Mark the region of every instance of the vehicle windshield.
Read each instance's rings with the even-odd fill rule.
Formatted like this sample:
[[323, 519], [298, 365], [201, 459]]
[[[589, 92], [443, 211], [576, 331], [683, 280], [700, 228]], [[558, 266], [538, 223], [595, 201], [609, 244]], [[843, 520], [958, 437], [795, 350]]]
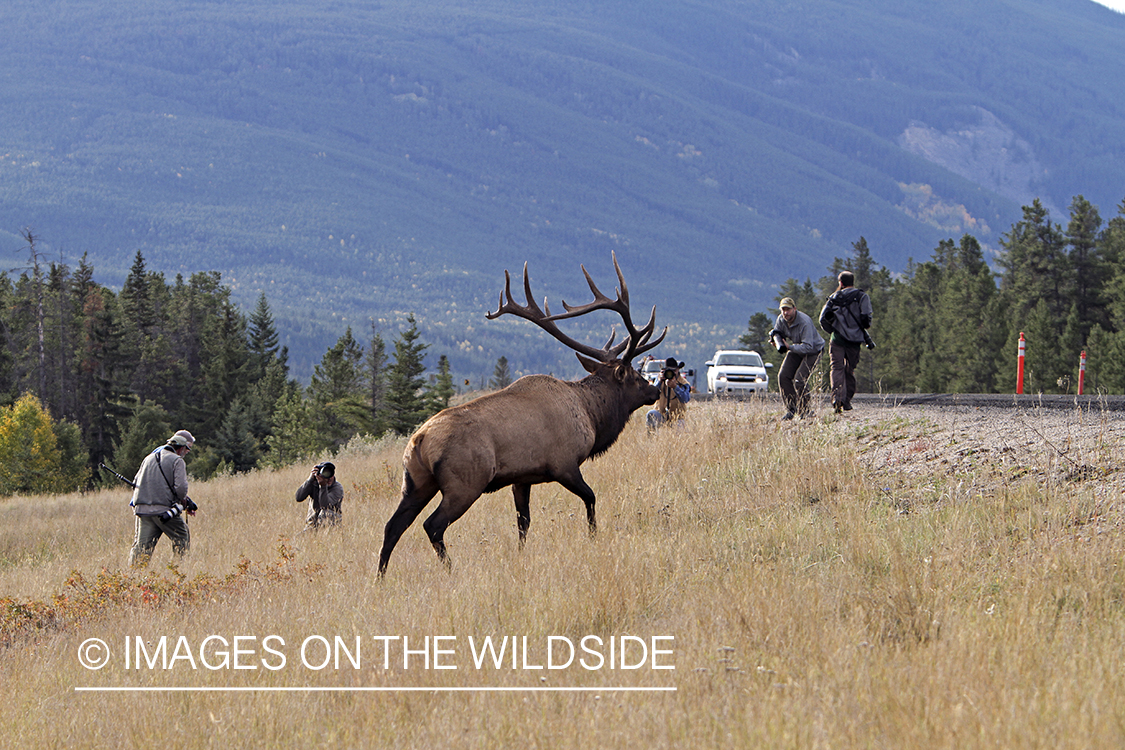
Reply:
[[715, 361], [716, 366], [722, 365], [731, 366], [756, 367], [762, 367], [763, 365], [761, 358], [756, 352], [742, 352], [738, 353], [725, 353], [718, 356]]
[[650, 373], [659, 371], [663, 368], [664, 362], [663, 360], [652, 360], [644, 363], [643, 372]]

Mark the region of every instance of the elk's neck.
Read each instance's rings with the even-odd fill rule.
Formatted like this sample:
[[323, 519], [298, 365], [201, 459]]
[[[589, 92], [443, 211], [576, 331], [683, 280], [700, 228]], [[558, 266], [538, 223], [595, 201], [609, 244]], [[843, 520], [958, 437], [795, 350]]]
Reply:
[[618, 438], [628, 421], [631, 414], [637, 407], [630, 402], [630, 397], [619, 383], [597, 372], [574, 384], [580, 392], [594, 430], [595, 438], [591, 456], [597, 456], [609, 449]]

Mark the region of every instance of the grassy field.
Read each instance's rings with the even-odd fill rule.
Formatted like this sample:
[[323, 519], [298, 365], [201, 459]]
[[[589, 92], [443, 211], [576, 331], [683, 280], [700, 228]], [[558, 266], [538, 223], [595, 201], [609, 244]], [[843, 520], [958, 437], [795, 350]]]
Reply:
[[[218, 479], [191, 489], [202, 510], [192, 522], [192, 553], [172, 568], [168, 540], [162, 540], [147, 572], [124, 567], [133, 529], [125, 492], [0, 501], [0, 683], [5, 686], [0, 732], [4, 747], [434, 747], [881, 747], [1115, 747], [1125, 743], [1125, 597], [1119, 473], [1060, 483], [1033, 472], [998, 480], [942, 471], [909, 478], [870, 463], [857, 446], [895, 440], [908, 447], [931, 429], [926, 420], [891, 412], [865, 425], [833, 419], [779, 424], [776, 406], [693, 403], [688, 426], [651, 437], [635, 418], [618, 444], [584, 471], [599, 498], [599, 533], [589, 539], [581, 502], [554, 484], [533, 489], [529, 544], [519, 552], [510, 492], [485, 496], [445, 534], [454, 568], [442, 568], [417, 521], [403, 537], [381, 582], [375, 574], [383, 526], [397, 501], [402, 440], [353, 446], [335, 461], [347, 492], [343, 528], [300, 536], [305, 509], [291, 498], [308, 467]], [[484, 637], [516, 639], [519, 657], [475, 664]], [[106, 642], [109, 662], [99, 670], [84, 669], [79, 657], [103, 657], [88, 638]], [[909, 507], [892, 499], [912, 485], [927, 487]], [[77, 688], [145, 688], [145, 692], [94, 692]]]

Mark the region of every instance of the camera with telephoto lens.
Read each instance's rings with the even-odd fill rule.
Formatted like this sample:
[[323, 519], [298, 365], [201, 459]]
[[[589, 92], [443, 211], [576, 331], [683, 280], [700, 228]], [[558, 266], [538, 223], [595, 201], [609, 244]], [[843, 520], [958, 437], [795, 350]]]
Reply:
[[170, 520], [181, 515], [185, 510], [190, 513], [194, 513], [199, 507], [188, 497], [185, 498], [183, 503], [176, 503], [159, 517], [163, 520]]
[[784, 354], [789, 350], [785, 342], [785, 338], [778, 330], [772, 330], [769, 335], [771, 342], [777, 351]]
[[662, 372], [662, 379], [667, 380], [675, 380], [678, 375], [678, 370], [673, 368], [665, 368]]
[[864, 344], [867, 349], [872, 350], [876, 348], [876, 345], [867, 330], [863, 330], [863, 334]]

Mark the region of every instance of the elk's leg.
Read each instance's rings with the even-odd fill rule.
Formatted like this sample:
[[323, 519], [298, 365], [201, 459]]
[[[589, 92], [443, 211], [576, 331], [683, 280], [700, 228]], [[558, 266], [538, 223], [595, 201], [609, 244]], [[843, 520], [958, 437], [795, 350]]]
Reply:
[[384, 574], [391, 554], [401, 536], [414, 521], [423, 509], [439, 490], [436, 483], [430, 475], [422, 485], [416, 485], [410, 473], [406, 472], [403, 479], [402, 498], [398, 507], [386, 524], [378, 571], [380, 576]]
[[451, 569], [451, 561], [447, 554], [443, 538], [445, 529], [463, 515], [479, 496], [479, 492], [474, 493], [461, 487], [442, 488], [442, 500], [435, 512], [424, 521], [423, 525], [439, 558], [445, 565], [447, 569]]
[[530, 524], [530, 511], [529, 506], [531, 485], [527, 484], [513, 484], [512, 488], [516, 511], [517, 511], [517, 525], [519, 536], [519, 549], [523, 549]]
[[590, 536], [594, 536], [596, 532], [595, 499], [595, 494], [576, 469], [571, 475], [558, 478], [557, 481], [566, 489], [582, 499], [586, 507], [589, 532]]

